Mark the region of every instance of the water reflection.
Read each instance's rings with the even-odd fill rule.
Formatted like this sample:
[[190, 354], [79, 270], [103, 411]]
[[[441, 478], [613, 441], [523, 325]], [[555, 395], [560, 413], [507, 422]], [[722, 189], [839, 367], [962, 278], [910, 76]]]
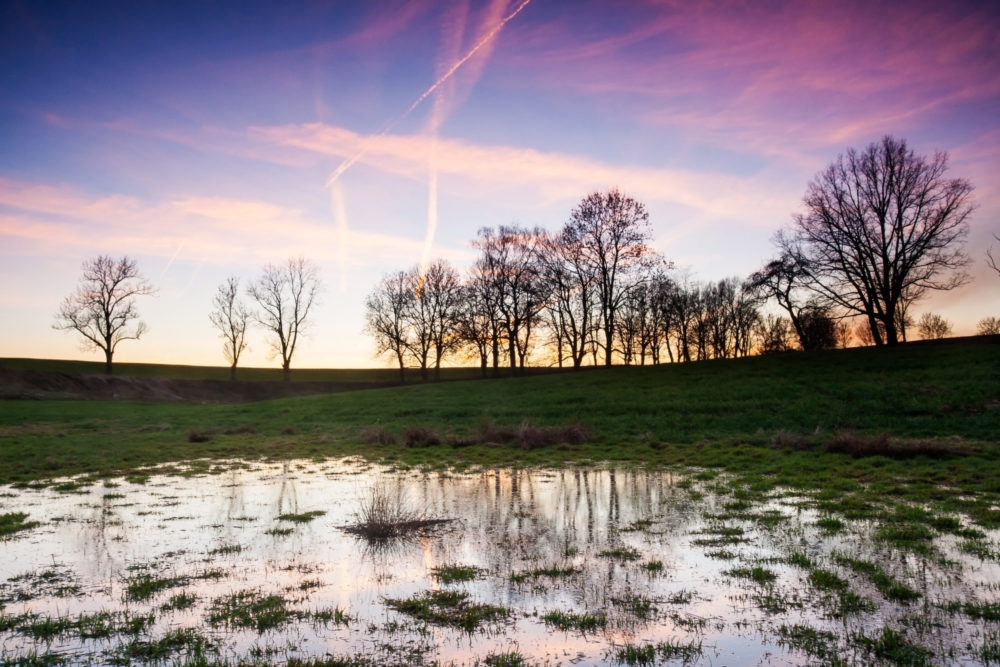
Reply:
[[[293, 657], [366, 655], [377, 661], [470, 664], [491, 654], [515, 649], [532, 661], [568, 664], [607, 664], [623, 644], [698, 647], [695, 662], [703, 664], [809, 664], [815, 656], [779, 643], [778, 628], [799, 624], [837, 635], [832, 648], [844, 652], [850, 632], [870, 632], [913, 615], [911, 607], [883, 599], [869, 581], [831, 562], [833, 551], [845, 551], [878, 563], [921, 593], [923, 600], [996, 598], [997, 564], [971, 562], [944, 541], [945, 559], [891, 550], [870, 542], [863, 522], [841, 537], [820, 535], [807, 497], [777, 494], [737, 518], [719, 519], [735, 499], [675, 473], [630, 469], [488, 470], [473, 474], [399, 473], [349, 461], [318, 464], [295, 462], [257, 466], [233, 465], [212, 476], [152, 476], [146, 485], [115, 481], [110, 488], [92, 487], [80, 495], [62, 495], [50, 489], [9, 491], [3, 511], [27, 511], [44, 526], [0, 543], [4, 629], [0, 632], [5, 660], [51, 650], [99, 663], [111, 660], [134, 636], [118, 633], [106, 639], [85, 638], [72, 628], [41, 639], [26, 630], [32, 619], [105, 611], [154, 614], [156, 620], [140, 634], [148, 642], [184, 627], [196, 628], [213, 643], [217, 658], [280, 661]], [[454, 519], [405, 539], [372, 542], [343, 532], [377, 483], [391, 484], [424, 517]], [[470, 632], [393, 611], [385, 602], [439, 590], [464, 591], [470, 603], [500, 605], [512, 611], [507, 619]], [[244, 590], [279, 596], [291, 614], [286, 622], [266, 631], [208, 623], [213, 602]], [[859, 596], [879, 602], [876, 609], [838, 616], [830, 597], [809, 588], [806, 571], [788, 564], [795, 551], [850, 579]], [[922, 611], [934, 619], [908, 633], [938, 650], [970, 656], [967, 638], [978, 632], [977, 624], [946, 614], [928, 603]], [[30, 583], [53, 564], [78, 589], [69, 595]], [[124, 595], [140, 574], [168, 582], [142, 600]], [[473, 567], [477, 575], [470, 581], [446, 582], [433, 574], [449, 564]], [[737, 571], [765, 567], [776, 580], [761, 586]], [[183, 592], [196, 599], [189, 607], [171, 608], [169, 602]], [[332, 621], [335, 609], [350, 621]]]

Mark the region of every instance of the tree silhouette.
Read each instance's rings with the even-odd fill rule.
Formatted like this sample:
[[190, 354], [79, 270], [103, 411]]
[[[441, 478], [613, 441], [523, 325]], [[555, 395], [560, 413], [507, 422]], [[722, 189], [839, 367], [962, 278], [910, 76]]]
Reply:
[[214, 310], [209, 314], [210, 320], [215, 328], [219, 331], [220, 337], [224, 339], [223, 350], [225, 358], [230, 364], [230, 379], [235, 381], [238, 362], [240, 355], [247, 347], [245, 336], [250, 316], [250, 312], [246, 305], [240, 298], [239, 279], [231, 275], [223, 284], [219, 286], [213, 299]]
[[260, 278], [248, 288], [248, 294], [259, 308], [250, 315], [269, 335], [269, 344], [275, 356], [281, 356], [284, 381], [290, 381], [290, 363], [300, 336], [307, 326], [309, 314], [321, 287], [316, 266], [303, 257], [290, 258], [283, 267], [267, 263]]
[[605, 353], [604, 364], [610, 366], [613, 359], [618, 309], [629, 292], [628, 274], [641, 267], [650, 252], [647, 242], [651, 236], [648, 214], [643, 204], [614, 188], [605, 193], [594, 192], [585, 197], [572, 212], [563, 232], [564, 239], [579, 252], [581, 264], [593, 278], [596, 288], [603, 339], [602, 343]]
[[808, 274], [809, 288], [831, 303], [866, 317], [875, 344], [895, 344], [900, 340], [899, 323], [908, 306], [929, 290], [950, 290], [965, 283], [969, 277], [961, 270], [969, 261], [961, 246], [968, 232], [967, 219], [972, 210], [972, 185], [964, 179], [946, 179], [948, 155], [940, 152], [929, 159], [915, 154], [904, 142], [887, 135], [860, 152], [850, 148], [809, 184], [804, 200], [807, 212], [795, 217], [791, 234], [779, 236], [780, 249], [792, 255]]
[[75, 331], [84, 337], [84, 349], [99, 349], [105, 353], [105, 374], [112, 375], [112, 358], [118, 344], [125, 340], [137, 340], [146, 332], [146, 325], [138, 320], [139, 315], [135, 307], [135, 297], [154, 294], [156, 289], [139, 273], [135, 260], [127, 256], [118, 258], [102, 255], [83, 262], [83, 276], [75, 292], [63, 301], [56, 316], [57, 321], [52, 327], [58, 330]]

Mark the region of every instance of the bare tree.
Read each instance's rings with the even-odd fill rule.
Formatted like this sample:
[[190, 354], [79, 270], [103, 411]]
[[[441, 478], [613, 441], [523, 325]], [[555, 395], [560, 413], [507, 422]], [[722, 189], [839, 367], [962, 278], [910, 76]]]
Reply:
[[575, 369], [580, 368], [595, 334], [595, 278], [586, 263], [578, 242], [570, 238], [565, 232], [560, 235], [546, 235], [540, 258], [549, 296], [547, 307], [557, 343], [557, 362], [561, 367], [567, 354]]
[[987, 317], [980, 320], [977, 324], [977, 335], [996, 335], [1000, 334], [1000, 318], [996, 317]]
[[944, 338], [948, 336], [952, 333], [952, 328], [951, 324], [938, 314], [926, 312], [922, 314], [917, 323], [918, 332], [921, 338], [927, 340]]
[[230, 364], [230, 379], [236, 381], [236, 371], [240, 355], [247, 347], [245, 336], [250, 315], [250, 311], [240, 297], [239, 280], [236, 276], [230, 276], [223, 284], [219, 286], [213, 299], [214, 310], [209, 314], [210, 320], [224, 341], [223, 348], [224, 356]]
[[477, 283], [484, 291], [484, 300], [490, 310], [495, 309], [499, 330], [493, 338], [494, 366], [496, 370], [500, 335], [506, 341], [508, 362], [511, 374], [518, 368], [523, 368], [530, 348], [532, 331], [547, 300], [546, 287], [539, 255], [545, 234], [540, 228], [528, 229], [517, 226], [500, 226], [498, 230], [483, 227], [473, 245], [481, 251], [475, 269], [478, 278]]
[[316, 266], [303, 257], [290, 258], [283, 267], [267, 263], [260, 278], [248, 287], [248, 294], [259, 307], [251, 316], [269, 335], [269, 344], [275, 356], [280, 356], [282, 361], [283, 380], [290, 381], [290, 363], [300, 336], [307, 327], [309, 314], [321, 287]]
[[795, 253], [809, 275], [811, 289], [838, 306], [866, 316], [876, 344], [894, 345], [900, 340], [898, 317], [928, 290], [950, 290], [968, 281], [968, 276], [961, 270], [969, 261], [961, 246], [968, 232], [968, 218], [972, 210], [972, 185], [964, 179], [947, 179], [948, 155], [938, 152], [930, 159], [917, 155], [902, 141], [887, 135], [861, 152], [850, 149], [809, 184], [805, 197], [806, 213], [796, 216], [791, 237], [783, 249]]
[[376, 346], [376, 355], [390, 353], [395, 357], [399, 367], [400, 381], [405, 383], [405, 374], [408, 328], [406, 319], [410, 301], [414, 297], [413, 286], [406, 271], [400, 271], [384, 276], [382, 280], [368, 295], [365, 302], [366, 316], [366, 332], [373, 336]]
[[421, 273], [417, 269], [418, 283], [415, 297], [423, 306], [420, 311], [426, 314], [431, 348], [434, 355], [434, 367], [435, 379], [440, 376], [441, 363], [445, 355], [457, 348], [459, 342], [458, 329], [462, 292], [458, 272], [445, 260], [435, 260]]
[[616, 189], [604, 193], [594, 192], [585, 197], [572, 212], [563, 232], [568, 242], [577, 247], [582, 265], [593, 278], [596, 286], [605, 354], [604, 364], [610, 366], [613, 358], [616, 328], [616, 315], [631, 286], [627, 276], [641, 267], [651, 251], [647, 244], [651, 237], [648, 214], [644, 205]]
[[105, 374], [112, 375], [112, 358], [118, 344], [125, 340], [137, 340], [146, 332], [146, 325], [138, 320], [139, 316], [135, 306], [135, 297], [155, 294], [155, 289], [139, 272], [135, 260], [127, 256], [118, 258], [102, 255], [83, 262], [83, 276], [75, 292], [64, 299], [57, 313], [53, 329], [75, 331], [84, 337], [83, 345], [85, 349], [94, 349], [103, 351], [105, 355]]
[[965, 283], [969, 277], [961, 270], [969, 261], [961, 246], [968, 232], [967, 219], [972, 210], [972, 185], [964, 179], [946, 179], [948, 155], [940, 152], [929, 159], [917, 155], [902, 141], [886, 135], [880, 142], [870, 144], [862, 153], [850, 148], [809, 184], [804, 200], [807, 212], [796, 216], [792, 230], [781, 250], [792, 253], [808, 273], [809, 287], [824, 298], [846, 310], [866, 316], [875, 343], [896, 344], [900, 339], [897, 320], [901, 305], [914, 302], [928, 290], [949, 290]]
[[766, 354], [791, 351], [791, 330], [789, 318], [766, 313], [758, 322], [756, 326], [760, 342], [759, 353]]

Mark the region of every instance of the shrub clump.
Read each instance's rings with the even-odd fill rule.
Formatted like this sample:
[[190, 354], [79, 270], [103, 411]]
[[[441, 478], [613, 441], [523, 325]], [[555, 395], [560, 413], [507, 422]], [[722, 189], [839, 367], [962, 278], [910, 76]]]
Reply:
[[849, 433], [840, 433], [822, 447], [826, 452], [848, 454], [856, 458], [872, 456], [882, 456], [895, 459], [906, 459], [922, 456], [933, 458], [941, 458], [953, 456], [968, 456], [971, 452], [969, 448], [956, 439], [942, 440], [920, 439], [906, 439], [892, 438], [887, 434], [868, 436]]

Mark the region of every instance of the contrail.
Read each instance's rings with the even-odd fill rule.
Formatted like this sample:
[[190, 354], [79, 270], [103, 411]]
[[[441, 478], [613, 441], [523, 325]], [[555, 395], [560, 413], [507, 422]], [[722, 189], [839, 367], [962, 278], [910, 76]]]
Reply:
[[[384, 136], [411, 113], [443, 84], [449, 80], [455, 73], [459, 69], [496, 36], [505, 25], [514, 18], [529, 4], [532, 0], [523, 0], [512, 12], [505, 17], [489, 32], [482, 38], [461, 58], [457, 61], [411, 104], [409, 108], [394, 120], [390, 121], [376, 137]], [[353, 156], [341, 163], [328, 179], [325, 186], [329, 187], [344, 173], [367, 153], [367, 149], [362, 149]]]

